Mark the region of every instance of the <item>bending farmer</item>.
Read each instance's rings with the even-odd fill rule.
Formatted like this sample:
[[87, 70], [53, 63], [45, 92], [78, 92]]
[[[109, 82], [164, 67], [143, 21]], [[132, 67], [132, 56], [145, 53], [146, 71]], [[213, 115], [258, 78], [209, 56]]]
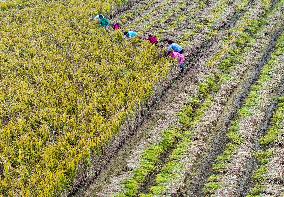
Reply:
[[119, 23], [115, 23], [113, 26], [113, 29], [116, 31], [121, 29], [121, 27]]
[[171, 40], [166, 41], [168, 42], [169, 46], [167, 50], [167, 55], [169, 55], [173, 50], [173, 52], [177, 52], [181, 54], [183, 54], [184, 51], [182, 47], [176, 43]]
[[127, 31], [129, 32], [124, 32], [125, 37], [128, 38], [134, 38], [138, 36], [138, 33], [134, 31]]
[[98, 14], [100, 26], [106, 28], [107, 29], [110, 25], [110, 21], [104, 17], [104, 16], [100, 14], [99, 16]]
[[99, 15], [94, 16], [93, 15], [92, 20], [95, 20], [99, 22], [100, 18], [99, 20], [100, 16], [101, 15], [103, 17], [105, 17], [101, 14], [99, 14]]
[[177, 59], [179, 64], [180, 70], [182, 72], [184, 72], [185, 68], [185, 57], [184, 55], [179, 53], [180, 52], [176, 52], [172, 51], [171, 53], [170, 51], [170, 57], [174, 58], [172, 59]]
[[157, 45], [158, 43], [158, 38], [157, 37], [150, 34], [149, 33], [147, 40], [152, 44]]

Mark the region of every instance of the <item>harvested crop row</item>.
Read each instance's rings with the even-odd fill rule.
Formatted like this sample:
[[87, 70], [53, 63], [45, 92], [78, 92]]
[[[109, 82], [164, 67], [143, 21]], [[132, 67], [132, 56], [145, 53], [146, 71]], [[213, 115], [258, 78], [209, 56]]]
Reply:
[[257, 20], [259, 16], [268, 11], [272, 4], [271, 1], [267, 1], [263, 0], [261, 1], [257, 1], [253, 2], [253, 5], [256, 11], [255, 12], [247, 13], [246, 14], [243, 18], [247, 18], [245, 19], [249, 22], [245, 23], [241, 23], [237, 24], [234, 28], [230, 29], [230, 34], [232, 34], [228, 37], [223, 45], [223, 49], [221, 51], [217, 51], [217, 52], [212, 59], [208, 62], [210, 68], [210, 66], [212, 66], [221, 61], [230, 49], [231, 48], [235, 47], [236, 46], [232, 43], [236, 43], [236, 39], [241, 32], [242, 34], [242, 29], [247, 25], [254, 22], [254, 20]]
[[162, 38], [169, 37], [181, 41], [181, 42], [186, 40], [182, 39], [181, 40], [181, 36], [191, 29], [191, 23], [200, 23], [200, 18], [199, 14], [206, 12], [210, 15], [210, 11], [214, 9], [216, 5], [219, 1], [212, 2], [208, 1], [206, 5], [202, 0], [198, 0], [194, 1], [186, 2], [179, 3], [176, 7], [175, 5], [171, 12], [165, 14], [165, 16], [159, 15], [150, 23], [154, 25], [149, 25], [145, 28], [141, 29], [141, 31], [146, 32], [152, 32], [159, 35]]
[[171, 17], [167, 18], [164, 23], [160, 22], [156, 23], [157, 24], [151, 27], [146, 31], [150, 32], [154, 32], [162, 38], [168, 37], [169, 38], [173, 38], [182, 41], [179, 37], [180, 34], [183, 33], [183, 30], [188, 30], [191, 28], [189, 24], [193, 21], [199, 20], [198, 13], [202, 13], [206, 8], [212, 8], [211, 1], [206, 4], [202, 1], [199, 0], [195, 1], [187, 2], [187, 4], [186, 8], [181, 8], [179, 12], [174, 13]]
[[[155, 7], [155, 8], [153, 11], [148, 13], [148, 14], [141, 17], [138, 17], [137, 20], [128, 25], [127, 28], [133, 28], [139, 30], [141, 30], [148, 27], [148, 26], [153, 25], [156, 19], [161, 15], [161, 16], [169, 14], [173, 14], [172, 13], [171, 9], [176, 9], [176, 7], [183, 6], [181, 5], [185, 3], [181, 0], [176, 1], [170, 0], [164, 0], [159, 6]], [[172, 7], [168, 5], [173, 5], [173, 7]], [[161, 19], [160, 17], [159, 19]]]
[[[222, 15], [226, 14], [220, 11], [220, 5], [224, 5], [222, 11], [227, 10], [225, 11], [232, 10], [233, 5], [229, 5], [227, 1], [226, 0], [220, 1], [209, 2], [208, 1], [206, 5], [203, 1], [198, 1], [193, 4], [191, 3], [186, 9], [182, 9], [182, 11], [178, 12], [179, 17], [173, 15], [168, 19], [159, 20], [158, 23], [162, 25], [158, 25], [148, 28], [153, 32], [159, 32], [158, 34], [163, 36], [172, 38], [177, 40], [183, 45], [187, 48], [191, 45], [197, 46], [192, 43], [192, 39], [203, 41], [193, 36], [198, 35], [208, 34], [211, 30], [213, 28], [213, 24], [220, 20], [227, 20]], [[208, 17], [211, 17], [210, 23]], [[232, 13], [228, 12], [228, 15]], [[208, 31], [204, 31], [205, 28]], [[170, 24], [168, 23], [170, 20]], [[219, 10], [219, 12], [216, 11]]]
[[281, 50], [283, 53], [283, 46], [280, 44], [283, 40], [283, 34], [277, 44], [271, 59], [264, 67], [262, 71], [259, 79], [252, 89], [246, 100], [245, 104], [239, 111], [238, 117], [230, 129], [228, 135], [230, 141], [226, 146], [224, 153], [217, 158], [216, 162], [213, 166], [214, 174], [209, 177], [209, 182], [207, 185], [206, 190], [210, 196], [227, 196], [225, 195], [234, 196], [245, 195], [246, 185], [249, 179], [253, 161], [252, 154], [256, 147], [256, 140], [261, 136], [261, 128], [264, 123], [270, 112], [273, 101], [273, 97], [277, 95], [277, 88], [281, 85], [281, 81], [283, 76], [283, 64], [280, 60], [284, 57], [281, 57]]
[[[115, 20], [119, 20], [117, 19], [122, 18], [127, 19], [126, 23], [134, 22], [130, 20], [138, 19], [137, 18], [138, 16], [145, 15], [144, 11], [145, 12], [148, 12], [153, 10], [151, 9], [155, 9], [158, 5], [164, 1], [156, 0], [151, 1], [147, 0], [142, 0], [138, 2], [134, 2], [134, 4], [126, 10], [121, 13], [119, 13], [112, 18]], [[140, 12], [134, 13], [132, 10], [142, 11]], [[129, 3], [127, 4], [129, 4], [133, 1], [129, 1]]]
[[[204, 10], [204, 12], [198, 17], [200, 21], [189, 21], [190, 23], [185, 25], [190, 27], [190, 31], [182, 30], [179, 34], [179, 38], [184, 42], [186, 42], [186, 45], [193, 46], [197, 47], [198, 46], [196, 42], [197, 40], [202, 41], [207, 40], [211, 37], [215, 36], [221, 28], [223, 24], [231, 25], [229, 21], [233, 18], [230, 17], [237, 13], [241, 13], [242, 11], [246, 11], [250, 1], [237, 1], [231, 4], [226, 0], [216, 2], [213, 8]], [[234, 20], [237, 21], [237, 18]]]
[[[225, 73], [219, 75], [221, 79], [219, 92], [209, 99], [213, 101], [207, 112], [204, 108], [205, 114], [199, 125], [192, 131], [200, 133], [199, 139], [196, 143], [200, 152], [202, 152], [199, 161], [193, 164], [190, 175], [185, 184], [188, 191], [192, 193], [201, 192], [202, 187], [207, 177], [211, 170], [211, 165], [217, 155], [222, 149], [224, 143], [225, 129], [230, 123], [236, 112], [241, 105], [241, 101], [246, 95], [246, 93], [257, 76], [263, 65], [263, 59], [269, 51], [270, 42], [279, 26], [281, 26], [282, 19], [276, 13], [274, 17], [270, 17], [264, 24], [270, 24], [265, 26], [248, 37], [247, 41], [237, 46], [237, 48], [230, 50], [226, 58], [219, 64], [219, 68]], [[241, 41], [243, 37], [237, 40]]]
[[126, 19], [126, 22], [123, 24], [126, 26], [133, 24], [137, 24], [139, 21], [141, 17], [146, 17], [151, 15], [151, 13], [153, 13], [160, 9], [160, 7], [164, 6], [169, 1], [159, 0], [152, 1], [146, 0], [144, 0], [137, 3], [128, 10], [115, 17], [114, 20]]
[[101, 147], [107, 143], [119, 130], [128, 114], [133, 111], [138, 104], [148, 99], [152, 94], [155, 85], [167, 76], [170, 70], [170, 62], [164, 58], [160, 59], [157, 50], [146, 43], [138, 46], [125, 41], [121, 33], [113, 33], [109, 34], [89, 20], [90, 16], [100, 11], [93, 8], [100, 7], [102, 12], [106, 12], [114, 6], [124, 1], [55, 1], [47, 3], [43, 1], [29, 1], [35, 6], [27, 6], [20, 10], [12, 9], [7, 12], [0, 12], [1, 33], [0, 48], [1, 73], [0, 92], [1, 155], [1, 168], [5, 169], [0, 179], [1, 191], [4, 195], [19, 196], [31, 195], [56, 196], [71, 186], [76, 178], [91, 165], [94, 157], [100, 153]]
[[[187, 45], [187, 49], [189, 53], [190, 62], [189, 65], [193, 65], [197, 62], [191, 61], [191, 60], [195, 58], [200, 59], [203, 63], [214, 60], [214, 54], [220, 51], [224, 50], [225, 44], [230, 37], [233, 31], [239, 30], [237, 23], [243, 16], [244, 14], [248, 14], [251, 12], [247, 12], [252, 6], [250, 2], [251, 1], [243, 0], [236, 6], [232, 5], [227, 7], [229, 11], [228, 18], [223, 18], [222, 14], [216, 16], [215, 20], [223, 26], [216, 26], [217, 22], [212, 21], [212, 16], [210, 22], [208, 22], [210, 14], [206, 14], [207, 10], [201, 16], [202, 19], [200, 24], [195, 23], [193, 26], [196, 27], [198, 26], [197, 30], [187, 32], [180, 37], [184, 40], [183, 43]], [[213, 72], [209, 66], [205, 66], [208, 73]], [[223, 28], [224, 25], [229, 27], [227, 28]], [[215, 8], [210, 11], [215, 12]], [[238, 34], [234, 35], [237, 36]]]
[[[210, 47], [211, 53], [207, 60], [209, 64], [207, 67], [210, 67], [210, 63], [213, 65], [220, 62], [214, 60], [218, 58], [218, 54], [222, 54], [224, 55], [228, 52], [229, 48], [229, 43], [235, 46], [235, 40], [246, 26], [242, 27], [242, 25], [247, 25], [246, 23], [242, 23], [239, 19], [245, 20], [245, 17], [248, 21], [252, 21], [250, 17], [253, 16], [257, 16], [257, 12], [261, 17], [261, 11], [267, 10], [267, 7], [263, 5], [261, 1], [250, 1], [246, 0], [240, 2], [235, 6], [232, 7], [236, 9], [235, 10], [230, 7], [230, 16], [226, 19], [220, 20], [216, 23], [211, 22], [209, 27], [212, 28], [207, 28], [201, 27], [202, 31], [202, 34], [199, 34], [198, 39], [192, 41], [190, 44], [194, 46], [198, 46], [202, 49], [200, 44], [200, 40], [206, 40], [213, 37], [219, 29], [226, 29], [221, 37], [221, 41], [214, 45]], [[257, 10], [256, 12], [245, 12], [251, 8]], [[256, 9], [256, 6], [260, 6], [262, 8], [259, 10]]]
[[[222, 105], [226, 104], [226, 100], [230, 95], [227, 91], [232, 92], [233, 88], [237, 85], [237, 81], [233, 85], [229, 79], [227, 78], [231, 76], [224, 75], [219, 77], [226, 79], [219, 94], [214, 99], [210, 97], [205, 101], [203, 106], [198, 110], [197, 115], [192, 118], [188, 117], [187, 113], [194, 115], [195, 113], [192, 112], [196, 105], [194, 104], [187, 109], [184, 109], [184, 113], [182, 114], [181, 118], [183, 118], [182, 122], [187, 126], [196, 127], [194, 130], [193, 135], [195, 139], [193, 144], [185, 143], [178, 147], [176, 154], [173, 153], [172, 160], [169, 164], [165, 166], [164, 173], [162, 173], [157, 176], [157, 180], [158, 184], [151, 189], [158, 191], [158, 190], [162, 191], [168, 181], [170, 187], [172, 188], [167, 191], [174, 192], [172, 180], [177, 184], [184, 182], [181, 177], [185, 176], [180, 174], [184, 173], [183, 165], [187, 165], [191, 172], [198, 172], [199, 169], [193, 170], [191, 168], [201, 156], [200, 153], [204, 154], [208, 146], [206, 138], [210, 135], [208, 128], [213, 129], [214, 121], [218, 120], [218, 113], [222, 112]], [[190, 146], [198, 148], [198, 150], [192, 149], [190, 156], [184, 157], [180, 155], [182, 150], [186, 156], [189, 153], [186, 153], [187, 146]], [[231, 70], [243, 70], [241, 62], [233, 63]], [[208, 107], [215, 105], [209, 112], [205, 113]], [[197, 136], [196, 130], [199, 130], [200, 135]], [[231, 55], [227, 60], [230, 58], [238, 58]], [[186, 182], [185, 185], [189, 186], [190, 182]], [[195, 175], [189, 176], [194, 178], [197, 174], [193, 173]], [[238, 68], [233, 66], [238, 63]], [[254, 48], [246, 48], [247, 51]], [[243, 58], [245, 58], [247, 54], [243, 54]], [[234, 71], [232, 77], [236, 77]], [[208, 115], [203, 118], [204, 113]], [[244, 43], [242, 44], [245, 46], [248, 44]], [[261, 36], [265, 31], [260, 33]], [[255, 48], [259, 48], [256, 44]], [[198, 144], [198, 146], [194, 146], [194, 144]], [[188, 141], [187, 136], [185, 139]], [[201, 142], [205, 139], [204, 143]], [[214, 86], [216, 91], [216, 85]], [[224, 63], [227, 61], [225, 61], [221, 63]], [[225, 65], [225, 64], [219, 67], [221, 67]], [[253, 68], [253, 65], [250, 67]], [[196, 101], [192, 102], [196, 103]], [[214, 117], [212, 116], [214, 113]]]
[[189, 2], [183, 1], [181, 0], [180, 2], [176, 1], [171, 5], [174, 7], [168, 6], [167, 7], [169, 10], [165, 12], [159, 13], [159, 12], [152, 16], [151, 15], [151, 19], [149, 23], [145, 24], [141, 30], [143, 33], [146, 32], [151, 32], [158, 33], [154, 28], [162, 29], [161, 28], [161, 26], [165, 25], [167, 29], [168, 24], [170, 27], [170, 21], [174, 20], [178, 18], [184, 14], [182, 13], [186, 11], [190, 12], [194, 7], [192, 6], [196, 6], [196, 2], [192, 1], [193, 2]]

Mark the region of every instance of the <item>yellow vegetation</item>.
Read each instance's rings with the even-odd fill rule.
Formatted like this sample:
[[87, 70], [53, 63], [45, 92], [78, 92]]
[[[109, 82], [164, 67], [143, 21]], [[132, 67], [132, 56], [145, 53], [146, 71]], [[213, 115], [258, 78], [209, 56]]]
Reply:
[[16, 6], [0, 13], [1, 32], [0, 37], [0, 167], [3, 171], [0, 175], [0, 194], [11, 196], [57, 196], [63, 191], [70, 187], [78, 174], [80, 164], [91, 164], [93, 155], [98, 153], [101, 146], [107, 143], [112, 136], [117, 133], [126, 116], [134, 110], [136, 105], [142, 102], [150, 96], [153, 91], [153, 86], [166, 76], [171, 68], [167, 59], [161, 59], [155, 47], [146, 43], [131, 43], [123, 39], [122, 32], [108, 33], [90, 20], [91, 16], [100, 12], [105, 13], [122, 4], [122, 0], [111, 1], [85, 0], [48, 1], [32, 0], [20, 8]]

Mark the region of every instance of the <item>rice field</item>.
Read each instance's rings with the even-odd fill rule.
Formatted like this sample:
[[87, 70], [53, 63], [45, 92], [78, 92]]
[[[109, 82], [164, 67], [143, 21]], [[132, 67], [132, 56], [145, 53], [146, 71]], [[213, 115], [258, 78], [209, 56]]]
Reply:
[[[284, 0], [175, 0], [83, 1], [46, 1], [32, 0], [19, 7], [16, 3], [9, 7], [1, 5], [0, 60], [1, 130], [0, 139], [0, 196], [82, 196], [117, 197], [130, 196], [152, 197], [161, 196], [276, 197], [284, 197], [284, 85]], [[89, 17], [100, 12], [109, 15], [112, 21], [124, 20], [123, 29], [137, 31], [141, 36], [150, 33], [161, 39], [173, 39], [184, 47], [186, 58], [186, 73], [179, 73], [176, 63], [160, 55], [166, 50], [143, 42], [124, 40], [121, 32], [106, 32], [91, 21]]]

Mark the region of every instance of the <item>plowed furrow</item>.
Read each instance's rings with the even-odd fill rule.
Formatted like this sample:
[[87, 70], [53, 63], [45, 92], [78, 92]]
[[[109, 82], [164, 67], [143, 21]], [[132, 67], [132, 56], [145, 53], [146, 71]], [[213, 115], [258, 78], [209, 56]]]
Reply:
[[[210, 184], [207, 185], [207, 192], [209, 193], [219, 187], [221, 187], [211, 194], [214, 196], [225, 195], [242, 196], [246, 194], [249, 186], [250, 179], [252, 172], [256, 165], [256, 163], [251, 154], [257, 149], [257, 140], [267, 128], [269, 120], [275, 107], [273, 97], [279, 93], [279, 88], [281, 85], [281, 78], [283, 78], [282, 67], [284, 66], [280, 63], [276, 63], [275, 68], [271, 66], [272, 62], [277, 60], [276, 55], [279, 54], [279, 43], [275, 48], [275, 43], [283, 31], [283, 27], [275, 33], [268, 49], [267, 54], [263, 56], [263, 61], [265, 65], [257, 82], [253, 87], [247, 98], [243, 107], [238, 111], [238, 117], [230, 129], [229, 136], [231, 142], [226, 145], [226, 151], [218, 157], [213, 169], [216, 173], [210, 177]], [[271, 73], [271, 79], [267, 78], [269, 70]], [[271, 58], [271, 51], [275, 54]], [[257, 102], [259, 98], [262, 98], [261, 102]], [[266, 65], [267, 59], [271, 59]]]
[[[255, 165], [254, 171], [249, 182], [247, 191], [249, 191], [247, 196], [283, 196], [284, 192], [284, 161], [283, 157], [284, 151], [283, 143], [284, 139], [284, 106], [283, 97], [277, 97], [277, 108], [274, 113], [272, 119], [269, 124], [269, 128], [264, 131], [265, 134], [259, 139], [257, 144], [257, 148], [254, 153]], [[283, 86], [282, 84], [280, 91], [283, 96]]]
[[[196, 160], [193, 159], [201, 157], [200, 156], [200, 152], [204, 152], [204, 150], [199, 148], [202, 148], [199, 146], [201, 146], [205, 147], [201, 144], [199, 144], [199, 145], [194, 148], [198, 148], [198, 149], [194, 149], [193, 147], [192, 155], [187, 158], [189, 158], [193, 161], [188, 162], [188, 164], [189, 168], [192, 164], [196, 163]], [[206, 136], [207, 134], [206, 130], [205, 129], [203, 134], [203, 132], [199, 132], [204, 135], [201, 135], [200, 137], [196, 137], [195, 141], [192, 146], [194, 147], [194, 143], [202, 143], [202, 139], [202, 137]], [[208, 122], [210, 123], [210, 121], [203, 119], [203, 122], [201, 119], [201, 122], [207, 123], [207, 124], [204, 128], [204, 129], [209, 128], [213, 125], [208, 124]], [[211, 116], [209, 120], [213, 119], [211, 118], [215, 119], [217, 110], [215, 113], [213, 113], [215, 117]], [[220, 106], [219, 103], [215, 103], [216, 108], [218, 108]], [[180, 184], [181, 183], [184, 181], [180, 180]], [[194, 172], [195, 172], [195, 170], [191, 170]], [[181, 160], [180, 163], [183, 163]], [[240, 76], [236, 76], [236, 78], [238, 77]], [[225, 94], [227, 93], [225, 90]], [[204, 145], [206, 146], [206, 142]], [[173, 189], [170, 190], [173, 191]], [[189, 184], [184, 184], [187, 185]], [[154, 186], [157, 187], [159, 186]], [[220, 103], [220, 100], [219, 101]], [[218, 116], [217, 117], [218, 119]]]
[[[226, 137], [225, 132], [228, 129], [238, 110], [242, 107], [244, 100], [247, 96], [252, 85], [258, 78], [263, 67], [267, 62], [274, 46], [275, 45], [274, 40], [275, 35], [271, 35], [272, 39], [268, 46], [265, 44], [269, 39], [268, 35], [270, 30], [272, 29], [268, 29], [262, 33], [266, 33], [267, 37], [257, 40], [258, 43], [264, 43], [251, 51], [263, 51], [262, 47], [268, 47], [264, 53], [261, 60], [259, 56], [263, 53], [251, 55], [248, 54], [249, 57], [254, 57], [254, 59], [248, 59], [245, 61], [251, 65], [242, 65], [243, 68], [238, 69], [233, 75], [242, 80], [232, 78], [232, 83], [227, 84], [221, 88], [221, 95], [215, 95], [216, 102], [213, 106], [211, 110], [215, 117], [202, 127], [204, 128], [211, 128], [207, 131], [209, 136], [213, 132], [211, 139], [207, 141], [206, 146], [211, 146], [211, 150], [207, 150], [208, 154], [204, 156], [204, 159], [200, 161], [200, 166], [196, 166], [198, 169], [192, 171], [198, 172], [199, 170], [200, 174], [196, 177], [196, 173], [188, 178], [187, 186], [192, 185], [187, 189], [192, 193], [202, 195], [202, 188], [211, 171], [212, 164], [216, 158], [219, 152], [220, 154], [223, 148], [224, 149], [225, 142], [227, 141]], [[261, 62], [257, 64], [253, 63], [258, 61], [257, 60]]]

